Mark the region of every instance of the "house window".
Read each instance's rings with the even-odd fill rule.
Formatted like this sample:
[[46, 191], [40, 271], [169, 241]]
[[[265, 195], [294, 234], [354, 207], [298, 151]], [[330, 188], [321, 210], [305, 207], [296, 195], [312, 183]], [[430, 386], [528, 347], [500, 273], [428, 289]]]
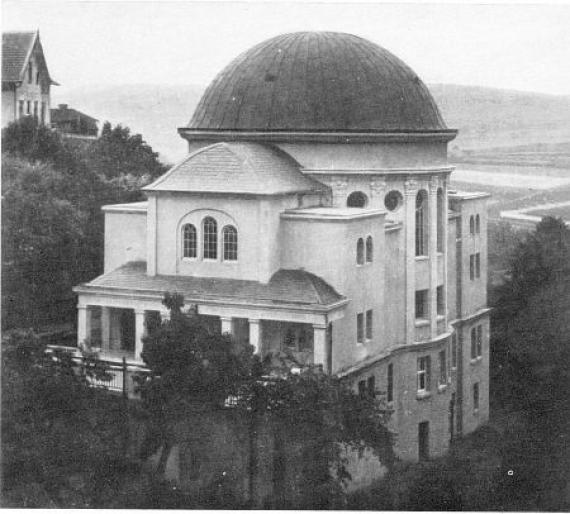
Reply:
[[347, 207], [362, 208], [366, 207], [368, 201], [367, 197], [362, 191], [357, 191], [350, 194], [347, 199]]
[[451, 365], [452, 369], [456, 369], [457, 367], [457, 336], [455, 333], [452, 335], [451, 342]]
[[203, 253], [204, 259], [217, 259], [217, 224], [216, 220], [210, 217], [206, 217], [203, 222]]
[[373, 336], [373, 310], [367, 310], [366, 313], [366, 338], [367, 340], [371, 340]]
[[42, 125], [45, 124], [46, 119], [45, 121], [46, 104], [43, 102], [41, 102], [41, 121]]
[[358, 313], [357, 316], [357, 343], [363, 344], [364, 340], [364, 314], [362, 313]]
[[375, 385], [375, 378], [374, 376], [370, 376], [367, 380], [367, 392], [369, 397], [371, 398], [375, 398], [376, 394]]
[[419, 461], [425, 461], [429, 459], [429, 422], [425, 421], [418, 424], [418, 443]]
[[481, 255], [480, 253], [476, 253], [475, 256], [475, 275], [478, 279], [481, 275]]
[[415, 220], [416, 224], [415, 231], [415, 242], [416, 256], [422, 256], [427, 254], [427, 219], [426, 206], [427, 202], [426, 200], [427, 194], [425, 190], [418, 191], [416, 198], [416, 203]]
[[32, 101], [28, 100], [26, 106], [26, 114], [30, 115], [31, 113], [31, 102]]
[[443, 189], [439, 188], [437, 191], [437, 252], [443, 252], [444, 242], [444, 198]]
[[430, 388], [430, 356], [419, 357], [417, 363], [417, 388], [418, 392], [423, 393], [428, 392]]
[[477, 357], [482, 357], [482, 325], [478, 325], [476, 329], [476, 351]]
[[477, 355], [477, 332], [475, 327], [473, 327], [470, 332], [471, 340], [471, 360], [476, 359]]
[[32, 84], [33, 74], [33, 70], [32, 63], [31, 60], [28, 66], [28, 83]]
[[475, 220], [475, 232], [478, 234], [480, 234], [480, 216], [481, 215], [477, 214]]
[[36, 121], [38, 118], [38, 101], [34, 101], [33, 110], [33, 116]]
[[438, 286], [436, 291], [437, 293], [437, 315], [441, 316], [445, 315], [445, 305], [444, 290], [443, 286]]
[[447, 371], [446, 352], [447, 351], [443, 350], [439, 352], [439, 368], [440, 373], [439, 378], [439, 385], [442, 386], [447, 384]]
[[238, 238], [237, 229], [233, 226], [230, 225], [223, 228], [223, 259], [226, 261], [236, 261], [238, 257]]
[[475, 276], [475, 255], [473, 254], [471, 255], [470, 256], [470, 280], [474, 280]]
[[183, 226], [183, 258], [197, 258], [197, 234], [195, 226], [191, 224], [187, 224]]
[[357, 242], [357, 256], [356, 261], [358, 265], [363, 265], [364, 263], [364, 242], [362, 238], [359, 238]]
[[373, 258], [373, 241], [371, 236], [368, 236], [366, 240], [366, 262], [368, 263], [372, 262]]
[[415, 315], [416, 319], [427, 319], [428, 313], [428, 290], [420, 290], [415, 292]]
[[24, 113], [24, 100], [19, 100], [18, 109], [18, 116], [19, 118], [23, 117]]
[[403, 202], [403, 198], [400, 192], [396, 190], [393, 190], [386, 194], [384, 201], [386, 209], [390, 211], [395, 211], [401, 206]]
[[39, 84], [40, 82], [40, 74], [39, 69], [36, 73], [36, 84]]
[[387, 373], [387, 401], [392, 403], [393, 399], [393, 365], [391, 362], [388, 366]]
[[478, 382], [473, 384], [473, 405], [474, 411], [478, 411], [479, 407], [479, 384]]
[[475, 233], [475, 220], [474, 216], [470, 216], [469, 224], [470, 230], [470, 235], [474, 235]]
[[366, 396], [367, 390], [366, 381], [364, 380], [362, 380], [358, 382], [358, 391], [359, 395], [361, 398], [365, 398]]

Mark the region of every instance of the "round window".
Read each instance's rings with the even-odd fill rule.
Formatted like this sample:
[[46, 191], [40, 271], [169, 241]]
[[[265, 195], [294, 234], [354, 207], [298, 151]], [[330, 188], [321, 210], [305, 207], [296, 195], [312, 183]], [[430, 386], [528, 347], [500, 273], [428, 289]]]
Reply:
[[390, 211], [394, 211], [398, 209], [401, 205], [403, 200], [402, 194], [397, 190], [393, 190], [386, 194], [384, 201], [386, 209]]
[[367, 205], [367, 201], [368, 201], [367, 197], [363, 192], [359, 191], [355, 191], [350, 194], [347, 199], [347, 207], [363, 208]]

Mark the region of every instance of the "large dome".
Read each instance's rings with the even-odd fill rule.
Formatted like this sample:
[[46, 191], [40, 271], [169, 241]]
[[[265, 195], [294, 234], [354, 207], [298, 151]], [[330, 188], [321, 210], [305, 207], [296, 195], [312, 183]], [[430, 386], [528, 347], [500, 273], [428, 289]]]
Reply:
[[301, 32], [277, 36], [261, 43], [240, 55], [221, 71], [206, 90], [187, 128], [181, 129], [181, 133], [229, 131], [234, 132], [367, 132], [397, 133], [416, 132], [456, 132], [448, 130], [428, 89], [411, 68], [384, 48], [354, 35], [330, 32]]

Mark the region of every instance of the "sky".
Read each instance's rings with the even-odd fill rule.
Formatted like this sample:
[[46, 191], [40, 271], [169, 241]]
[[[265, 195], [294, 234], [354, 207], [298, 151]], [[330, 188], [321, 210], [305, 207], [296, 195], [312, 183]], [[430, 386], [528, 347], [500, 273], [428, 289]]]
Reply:
[[303, 2], [266, 1], [262, 2], [164, 1], [2, 0], [2, 30], [39, 30], [51, 76], [65, 88], [73, 89], [88, 84], [186, 84], [207, 85], [221, 69], [240, 53], [257, 43], [280, 33], [309, 30], [326, 30], [352, 33], [366, 38], [390, 50], [410, 65], [425, 82], [476, 85], [545, 93], [570, 95], [570, 3], [547, 4], [509, 3], [505, 4], [465, 3]]

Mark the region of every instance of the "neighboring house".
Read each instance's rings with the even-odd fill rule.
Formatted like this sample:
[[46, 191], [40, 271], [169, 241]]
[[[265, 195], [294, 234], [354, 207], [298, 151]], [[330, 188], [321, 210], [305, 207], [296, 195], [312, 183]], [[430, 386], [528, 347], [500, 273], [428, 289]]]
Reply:
[[469, 433], [489, 419], [489, 310], [487, 306], [487, 194], [450, 191], [447, 145], [457, 134], [445, 124], [427, 88], [408, 66], [380, 46], [351, 35], [334, 33], [293, 33], [268, 40], [241, 55], [218, 75], [203, 96], [188, 127], [178, 129], [189, 144], [190, 155], [145, 189], [147, 202], [105, 206], [105, 270], [101, 276], [74, 289], [78, 295], [78, 341], [100, 346], [103, 356], [139, 362], [147, 316], [168, 315], [162, 303], [164, 292], [179, 292], [221, 331], [248, 342], [263, 356], [273, 352], [289, 355], [299, 363], [315, 363], [349, 381], [364, 395], [384, 392], [393, 412], [391, 424], [397, 435], [396, 452], [404, 460], [417, 460], [444, 453], [455, 435]]
[[46, 63], [38, 31], [34, 32], [3, 32], [2, 37], [2, 127], [24, 116], [32, 116], [46, 126], [50, 126], [50, 85], [58, 85], [50, 76]]
[[97, 120], [81, 112], [71, 108], [66, 104], [59, 104], [57, 109], [51, 109], [51, 126], [66, 134], [80, 136], [96, 137], [98, 133]]

